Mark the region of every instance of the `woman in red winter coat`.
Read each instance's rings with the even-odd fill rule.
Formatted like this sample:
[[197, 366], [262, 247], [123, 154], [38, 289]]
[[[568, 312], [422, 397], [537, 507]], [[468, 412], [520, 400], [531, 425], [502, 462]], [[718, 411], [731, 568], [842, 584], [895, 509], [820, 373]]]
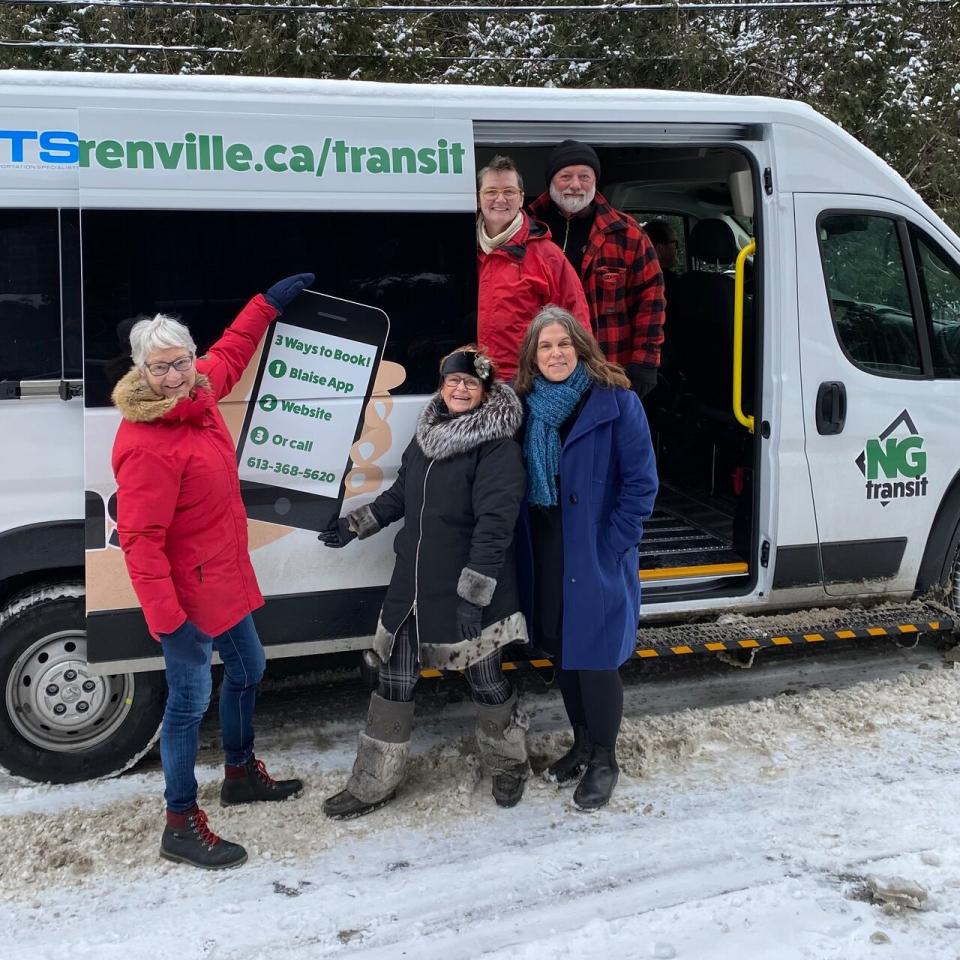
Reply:
[[159, 736], [165, 780], [166, 823], [159, 852], [164, 858], [210, 869], [240, 865], [248, 856], [242, 846], [221, 839], [208, 828], [206, 816], [197, 804], [197, 785], [194, 773], [199, 726], [209, 704], [212, 686], [210, 664], [214, 647], [225, 665], [219, 705], [225, 758], [222, 805], [288, 798], [302, 790], [301, 780], [274, 781], [254, 754], [253, 714], [257, 687], [266, 659], [250, 613], [264, 604], [248, 555], [246, 510], [241, 499], [234, 444], [217, 406], [242, 375], [271, 321], [315, 278], [309, 273], [284, 279], [250, 301], [205, 357], [196, 358], [196, 346], [185, 325], [162, 314], [136, 323], [129, 334], [134, 367], [118, 382], [112, 397], [123, 418], [114, 442], [112, 462], [117, 485], [117, 527], [127, 567], [150, 632], [162, 645], [169, 694]]

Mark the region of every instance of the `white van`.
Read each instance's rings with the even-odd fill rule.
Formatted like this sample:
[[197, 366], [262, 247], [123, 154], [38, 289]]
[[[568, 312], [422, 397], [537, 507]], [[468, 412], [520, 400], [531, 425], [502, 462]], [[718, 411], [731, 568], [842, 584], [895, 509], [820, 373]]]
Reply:
[[[23, 778], [64, 782], [109, 774], [133, 764], [155, 739], [165, 696], [160, 659], [137, 607], [116, 541], [110, 451], [119, 416], [109, 404], [110, 387], [128, 367], [129, 318], [158, 311], [180, 314], [205, 350], [249, 296], [291, 272], [313, 271], [316, 291], [385, 311], [391, 329], [336, 509], [362, 505], [391, 483], [442, 354], [476, 336], [475, 170], [496, 152], [518, 160], [532, 200], [544, 187], [542, 168], [550, 147], [568, 136], [592, 143], [603, 162], [602, 192], [642, 221], [666, 218], [678, 232], [680, 264], [670, 279], [662, 382], [645, 402], [657, 446], [662, 490], [640, 548], [644, 601], [638, 655], [647, 657], [951, 629], [960, 594], [960, 240], [895, 172], [840, 129], [801, 103], [647, 91], [502, 89], [242, 78], [23, 73], [0, 77], [0, 425], [4, 445], [0, 531], [0, 765]], [[252, 559], [268, 605], [255, 616], [269, 657], [361, 650], [369, 645], [392, 564], [391, 537], [371, 538], [343, 552], [323, 549], [313, 530], [288, 525], [281, 509], [249, 519]], [[225, 418], [239, 433], [253, 386], [248, 379], [224, 404]]]

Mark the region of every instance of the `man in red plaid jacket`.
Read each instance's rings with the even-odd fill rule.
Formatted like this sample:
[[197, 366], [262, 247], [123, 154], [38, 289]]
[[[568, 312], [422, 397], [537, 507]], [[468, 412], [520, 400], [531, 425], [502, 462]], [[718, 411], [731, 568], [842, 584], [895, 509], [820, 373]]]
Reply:
[[554, 242], [561, 247], [581, 278], [597, 339], [607, 358], [624, 367], [636, 392], [641, 398], [656, 385], [664, 333], [664, 282], [655, 249], [634, 218], [613, 208], [595, 188], [600, 175], [600, 161], [594, 149], [581, 141], [565, 140], [550, 153], [545, 170], [548, 189], [529, 206], [531, 215], [549, 225]]

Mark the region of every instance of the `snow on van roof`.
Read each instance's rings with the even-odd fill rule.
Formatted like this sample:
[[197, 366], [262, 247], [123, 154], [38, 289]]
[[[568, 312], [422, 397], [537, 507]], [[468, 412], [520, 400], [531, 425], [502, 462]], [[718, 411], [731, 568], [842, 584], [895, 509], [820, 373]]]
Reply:
[[431, 102], [472, 103], [505, 96], [509, 105], [534, 99], [541, 104], [545, 99], [570, 104], [585, 103], [594, 106], [612, 100], [658, 102], [675, 107], [681, 104], [720, 106], [731, 106], [742, 115], [742, 111], [769, 113], [775, 109], [791, 114], [824, 118], [811, 107], [801, 102], [766, 97], [725, 95], [699, 92], [635, 88], [578, 88], [386, 83], [356, 80], [251, 77], [247, 76], [78, 73], [79, 72], [14, 70], [2, 72], [0, 88], [6, 85], [37, 87], [72, 87], [79, 90], [106, 89], [155, 90], [253, 95], [269, 94], [350, 97], [416, 101], [428, 98]]

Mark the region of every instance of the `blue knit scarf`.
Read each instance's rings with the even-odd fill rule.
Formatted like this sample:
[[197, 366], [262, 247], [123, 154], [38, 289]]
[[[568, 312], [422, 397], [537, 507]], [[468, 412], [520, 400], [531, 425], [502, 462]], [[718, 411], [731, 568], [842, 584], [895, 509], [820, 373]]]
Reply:
[[572, 374], [563, 382], [549, 382], [539, 374], [534, 378], [532, 392], [525, 398], [529, 414], [524, 441], [524, 454], [528, 475], [528, 500], [530, 504], [540, 506], [555, 506], [558, 501], [556, 478], [559, 472], [560, 447], [559, 428], [575, 409], [582, 396], [591, 385], [591, 380], [583, 362], [578, 362]]

